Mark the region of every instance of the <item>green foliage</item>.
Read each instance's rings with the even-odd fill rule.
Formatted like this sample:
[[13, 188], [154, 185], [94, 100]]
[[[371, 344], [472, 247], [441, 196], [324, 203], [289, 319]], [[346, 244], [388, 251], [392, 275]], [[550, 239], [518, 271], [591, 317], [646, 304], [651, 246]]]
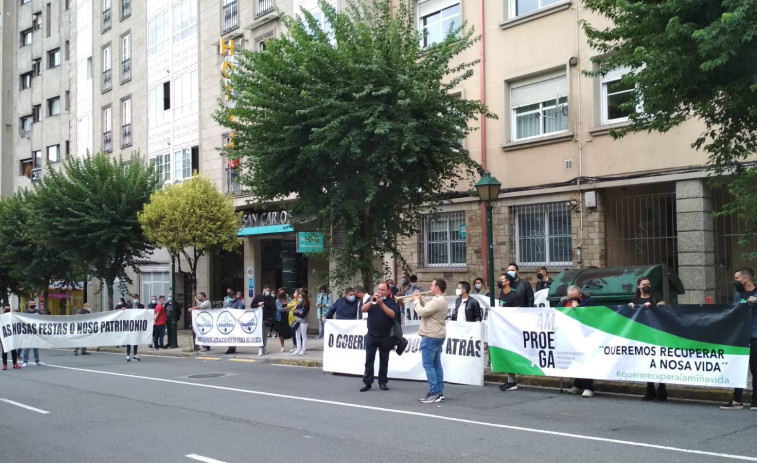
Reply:
[[757, 217], [752, 206], [757, 199], [748, 197], [755, 194], [752, 186], [757, 172], [753, 165], [742, 163], [757, 150], [757, 0], [672, 0], [651, 2], [644, 0], [584, 0], [588, 8], [610, 19], [614, 24], [601, 30], [584, 22], [584, 29], [591, 45], [604, 54], [594, 60], [599, 67], [592, 75], [600, 75], [625, 65], [634, 71], [623, 79], [625, 83], [635, 85], [634, 99], [625, 106], [630, 111], [639, 104], [645, 111], [631, 115], [629, 125], [613, 132], [616, 137], [639, 131], [655, 131], [664, 132], [690, 118], [704, 122], [705, 129], [691, 146], [706, 151], [715, 174], [731, 174], [739, 179], [728, 187], [735, 200], [724, 209], [724, 213], [736, 213], [747, 222], [747, 235], [757, 233]]
[[265, 52], [237, 51], [239, 63], [231, 77], [229, 98], [236, 104], [230, 109], [221, 100], [214, 119], [234, 132], [234, 145], [223, 149], [224, 155], [241, 161], [242, 181], [260, 203], [281, 200], [295, 194], [298, 199], [290, 206], [296, 217], [330, 237], [333, 230], [344, 230], [345, 239], [338, 247], [328, 246], [338, 265], [332, 277], [338, 281], [362, 271], [365, 285], [372, 287], [373, 257], [389, 251], [401, 259], [396, 243], [398, 236], [410, 236], [418, 230], [418, 211], [438, 203], [440, 192], [453, 190], [459, 182], [480, 173], [480, 166], [472, 161], [461, 142], [470, 131], [469, 121], [480, 116], [493, 117], [482, 103], [465, 99], [453, 93], [460, 83], [472, 75], [474, 62], [459, 62], [458, 55], [476, 42], [472, 30], [465, 26], [449, 31], [444, 41], [424, 49], [413, 17], [404, 1], [393, 13], [387, 0], [374, 2], [353, 2], [339, 14], [325, 1], [318, 2], [330, 27], [328, 33], [321, 30], [318, 21], [305, 11], [301, 18], [282, 16], [287, 32], [282, 38], [268, 41]]
[[117, 278], [128, 282], [127, 269], [135, 270], [141, 261], [153, 248], [144, 237], [137, 216], [160, 183], [152, 165], [146, 164], [139, 154], [135, 153], [128, 160], [112, 159], [102, 153], [82, 159], [74, 158], [66, 161], [61, 172], [49, 168], [36, 188], [34, 200], [36, 238], [51, 249], [65, 255], [85, 268], [88, 274], [104, 281], [108, 289], [109, 300], [112, 308], [113, 281]]
[[[157, 245], [165, 248], [174, 256], [183, 256], [189, 264], [192, 281], [196, 281], [196, 268], [199, 257], [208, 253], [233, 250], [241, 243], [235, 236], [241, 224], [241, 213], [235, 213], [232, 197], [221, 194], [210, 178], [196, 175], [180, 184], [170, 185], [153, 193], [138, 218], [148, 240]], [[181, 271], [181, 259], [179, 259], [179, 271]]]

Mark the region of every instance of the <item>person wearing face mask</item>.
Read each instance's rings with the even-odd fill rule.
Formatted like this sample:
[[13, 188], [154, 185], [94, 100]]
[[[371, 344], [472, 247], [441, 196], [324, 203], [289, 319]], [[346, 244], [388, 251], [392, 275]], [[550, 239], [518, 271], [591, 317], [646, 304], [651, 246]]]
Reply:
[[281, 348], [281, 352], [285, 352], [285, 340], [292, 338], [292, 333], [288, 319], [289, 315], [289, 310], [286, 306], [289, 304], [290, 300], [284, 288], [279, 288], [277, 292], [276, 303], [275, 326], [279, 337]]
[[405, 292], [404, 296], [409, 296], [416, 292], [424, 292], [423, 288], [418, 284], [418, 279], [416, 275], [411, 275], [410, 278], [410, 288]]
[[512, 288], [518, 295], [519, 300], [517, 307], [534, 307], [534, 294], [532, 286], [519, 276], [519, 269], [518, 265], [514, 263], [510, 263], [507, 268], [507, 273], [513, 278]]
[[395, 284], [393, 279], [389, 279], [385, 282], [388, 286], [390, 294], [390, 297], [395, 298], [398, 294], [399, 289]]
[[[156, 296], [152, 296], [146, 308], [150, 310], [155, 310], [158, 304], [157, 298]], [[154, 324], [153, 328], [153, 332], [152, 335], [153, 339], [155, 339], [157, 335], [157, 328]], [[154, 347], [154, 343], [150, 343], [148, 347], [151, 349], [155, 348]]]
[[[120, 298], [116, 310], [137, 309], [144, 309], [144, 305], [139, 303], [139, 295], [135, 293], [133, 303], [129, 307], [124, 298]], [[126, 345], [126, 361], [131, 363], [131, 360], [140, 361], [140, 359], [138, 356], [138, 345]], [[132, 347], [133, 349], [133, 356], [132, 353]]]
[[401, 278], [399, 287], [396, 293], [402, 296], [407, 295], [407, 291], [409, 291], [411, 287], [410, 282], [410, 276], [406, 273], [404, 273]]
[[[757, 376], [757, 288], [754, 282], [754, 271], [750, 268], [742, 268], [735, 272], [734, 280], [733, 284], [736, 291], [734, 297], [734, 303], [741, 304], [747, 304], [751, 310], [750, 345], [749, 368], [753, 378]], [[726, 410], [735, 410], [744, 408], [742, 400], [743, 392], [743, 388], [735, 388], [733, 394], [732, 400], [719, 408]], [[749, 408], [752, 410], [757, 410], [757, 398], [753, 389], [751, 406]]]
[[181, 309], [173, 300], [172, 292], [169, 292], [166, 299], [164, 306], [166, 313], [167, 321], [166, 328], [167, 326], [168, 348], [178, 348], [177, 328], [177, 324], [181, 316]]
[[134, 294], [133, 297], [132, 307], [130, 308], [139, 309], [143, 309], [145, 308], [144, 304], [140, 304], [140, 298], [139, 294]]
[[474, 281], [473, 287], [470, 293], [472, 295], [480, 296], [484, 297], [489, 296], [489, 292], [485, 290], [485, 285], [482, 277], [477, 277]]
[[[563, 306], [571, 308], [585, 307], [590, 305], [592, 301], [591, 297], [577, 286], [575, 285], [570, 285], [567, 290], [567, 297], [563, 303]], [[586, 398], [590, 398], [594, 396], [594, 379], [576, 378], [573, 382], [573, 386], [569, 389], [565, 391], [572, 394], [577, 394], [583, 390], [582, 397]]]
[[550, 288], [553, 281], [552, 279], [548, 277], [547, 273], [547, 269], [544, 265], [537, 268], [536, 276], [537, 282], [536, 280], [535, 291], [539, 291], [541, 290]]
[[[652, 309], [666, 304], [659, 296], [652, 293], [652, 286], [649, 278], [642, 276], [637, 279], [637, 287], [635, 297], [628, 305], [633, 308], [639, 308]], [[659, 383], [658, 389], [655, 390], [654, 382], [647, 382], [646, 393], [641, 400], [650, 401], [662, 402], [667, 400], [666, 383]]]
[[[501, 275], [497, 286], [501, 289], [499, 297], [499, 304], [503, 307], [520, 307], [521, 297], [513, 287], [514, 285], [514, 277], [511, 272], [506, 272]], [[502, 391], [514, 391], [518, 389], [514, 373], [507, 373], [507, 381], [498, 387]]]
[[307, 345], [308, 316], [310, 308], [310, 302], [306, 290], [301, 289], [298, 291], [297, 306], [293, 313], [296, 318], [296, 320], [299, 324], [296, 330], [297, 343], [298, 349], [292, 354], [302, 356], [306, 353]]
[[[263, 312], [263, 331], [262, 335], [263, 341], [263, 346], [259, 350], [258, 355], [261, 356], [266, 354], [267, 338], [274, 325], [276, 316], [276, 299], [271, 290], [270, 285], [266, 284], [263, 288], [263, 292], [255, 296], [252, 300], [250, 306], [252, 308], [262, 308]], [[232, 354], [236, 352], [236, 348], [233, 348]]]
[[457, 298], [452, 312], [447, 319], [453, 321], [482, 322], [482, 311], [479, 303], [474, 297], [469, 297], [470, 287], [470, 283], [466, 281], [460, 281], [457, 287], [456, 292]]
[[379, 351], [379, 363], [378, 382], [381, 390], [388, 390], [388, 367], [389, 355], [395, 344], [395, 340], [391, 333], [394, 323], [394, 319], [399, 316], [399, 308], [395, 300], [387, 296], [389, 292], [386, 283], [380, 283], [376, 290], [376, 294], [361, 306], [361, 311], [367, 314], [367, 333], [365, 337], [365, 348], [366, 356], [363, 380], [363, 385], [360, 391], [365, 392], [371, 389], [375, 378], [374, 373], [374, 367], [376, 351]]
[[319, 322], [319, 333], [316, 339], [322, 339], [323, 337], [324, 324], [323, 319], [325, 318], [325, 314], [331, 309], [332, 305], [331, 295], [330, 294], [327, 287], [324, 285], [319, 288], [319, 292], [317, 296], [316, 309], [317, 307], [317, 314]]
[[[208, 310], [212, 309], [212, 304], [207, 298], [206, 292], [199, 292], [195, 299], [198, 305], [188, 309], [188, 316], [192, 317], [191, 316], [191, 312], [197, 310]], [[197, 351], [199, 350], [199, 346], [194, 343], [196, 337], [196, 333], [193, 329], [193, 338], [194, 350]], [[210, 351], [210, 346], [202, 346], [202, 351]]]
[[345, 296], [337, 300], [322, 318], [323, 323], [324, 322], [332, 317], [337, 320], [353, 320], [358, 319], [357, 305], [358, 305], [357, 297], [353, 288], [350, 287], [345, 289]]

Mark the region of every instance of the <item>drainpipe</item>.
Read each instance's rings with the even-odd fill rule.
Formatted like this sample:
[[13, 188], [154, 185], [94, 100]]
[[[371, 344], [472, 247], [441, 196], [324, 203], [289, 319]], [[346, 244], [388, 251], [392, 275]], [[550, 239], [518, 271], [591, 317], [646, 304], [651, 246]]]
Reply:
[[581, 70], [580, 47], [580, 42], [581, 32], [579, 18], [579, 5], [575, 4], [576, 32], [576, 47], [577, 71], [578, 77], [577, 81], [578, 87], [578, 112], [576, 128], [578, 148], [578, 172], [577, 187], [579, 196], [578, 200], [579, 204], [579, 243], [576, 249], [576, 260], [579, 269], [583, 268], [582, 252], [584, 236], [584, 204], [582, 194], [581, 179], [583, 174], [582, 165], [583, 142], [582, 135], [582, 101], [581, 80], [582, 74]]
[[[486, 104], [486, 70], [485, 39], [484, 8], [485, 0], [479, 0], [479, 20], [481, 37], [479, 51], [480, 49], [480, 100], [482, 104]], [[484, 281], [489, 281], [488, 269], [489, 267], [488, 249], [489, 245], [485, 230], [487, 230], [487, 216], [486, 205], [482, 202], [480, 205], [481, 216], [482, 220], [481, 224], [482, 236], [482, 251], [484, 274]], [[480, 125], [481, 137], [481, 163], [484, 170], [488, 170], [487, 163], [487, 146], [486, 135], [487, 121], [486, 117], [481, 117]], [[490, 287], [489, 292], [494, 291]]]

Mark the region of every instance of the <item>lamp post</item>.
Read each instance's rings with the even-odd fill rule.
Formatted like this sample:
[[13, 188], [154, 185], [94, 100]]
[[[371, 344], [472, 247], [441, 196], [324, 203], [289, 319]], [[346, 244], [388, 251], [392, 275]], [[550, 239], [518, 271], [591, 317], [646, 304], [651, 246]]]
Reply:
[[487, 215], [487, 232], [488, 254], [488, 281], [490, 297], [490, 306], [494, 307], [495, 304], [494, 287], [493, 240], [492, 219], [492, 213], [493, 209], [492, 202], [497, 200], [500, 190], [501, 184], [496, 178], [491, 176], [490, 172], [486, 171], [484, 176], [480, 181], [475, 184], [479, 198], [483, 202], [485, 202]]

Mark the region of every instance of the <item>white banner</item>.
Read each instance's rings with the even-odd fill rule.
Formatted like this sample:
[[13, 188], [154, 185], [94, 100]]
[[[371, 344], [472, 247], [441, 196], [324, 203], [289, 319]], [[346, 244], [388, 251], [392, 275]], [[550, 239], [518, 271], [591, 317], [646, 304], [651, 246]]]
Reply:
[[192, 324], [196, 334], [195, 344], [205, 346], [263, 346], [263, 341], [262, 337], [263, 333], [262, 308], [240, 310], [236, 309], [225, 308], [197, 311], [192, 311]]
[[148, 344], [152, 342], [154, 311], [131, 309], [81, 315], [71, 315], [67, 316], [28, 314], [13, 312], [2, 314], [0, 318], [2, 325], [1, 337], [3, 348], [7, 351], [19, 348], [66, 348]]
[[[443, 346], [441, 358], [445, 382], [483, 386], [483, 358], [482, 327], [481, 323], [447, 322], [447, 337]], [[323, 363], [323, 371], [328, 372], [358, 375], [364, 375], [365, 355], [365, 336], [367, 332], [367, 325], [365, 320], [327, 320], [325, 327]], [[426, 375], [422, 365], [420, 346], [421, 339], [417, 332], [417, 327], [403, 327], [404, 336], [410, 343], [400, 357], [393, 350], [390, 354], [387, 377], [397, 379], [426, 380]], [[378, 353], [376, 354], [375, 372], [378, 373]]]

